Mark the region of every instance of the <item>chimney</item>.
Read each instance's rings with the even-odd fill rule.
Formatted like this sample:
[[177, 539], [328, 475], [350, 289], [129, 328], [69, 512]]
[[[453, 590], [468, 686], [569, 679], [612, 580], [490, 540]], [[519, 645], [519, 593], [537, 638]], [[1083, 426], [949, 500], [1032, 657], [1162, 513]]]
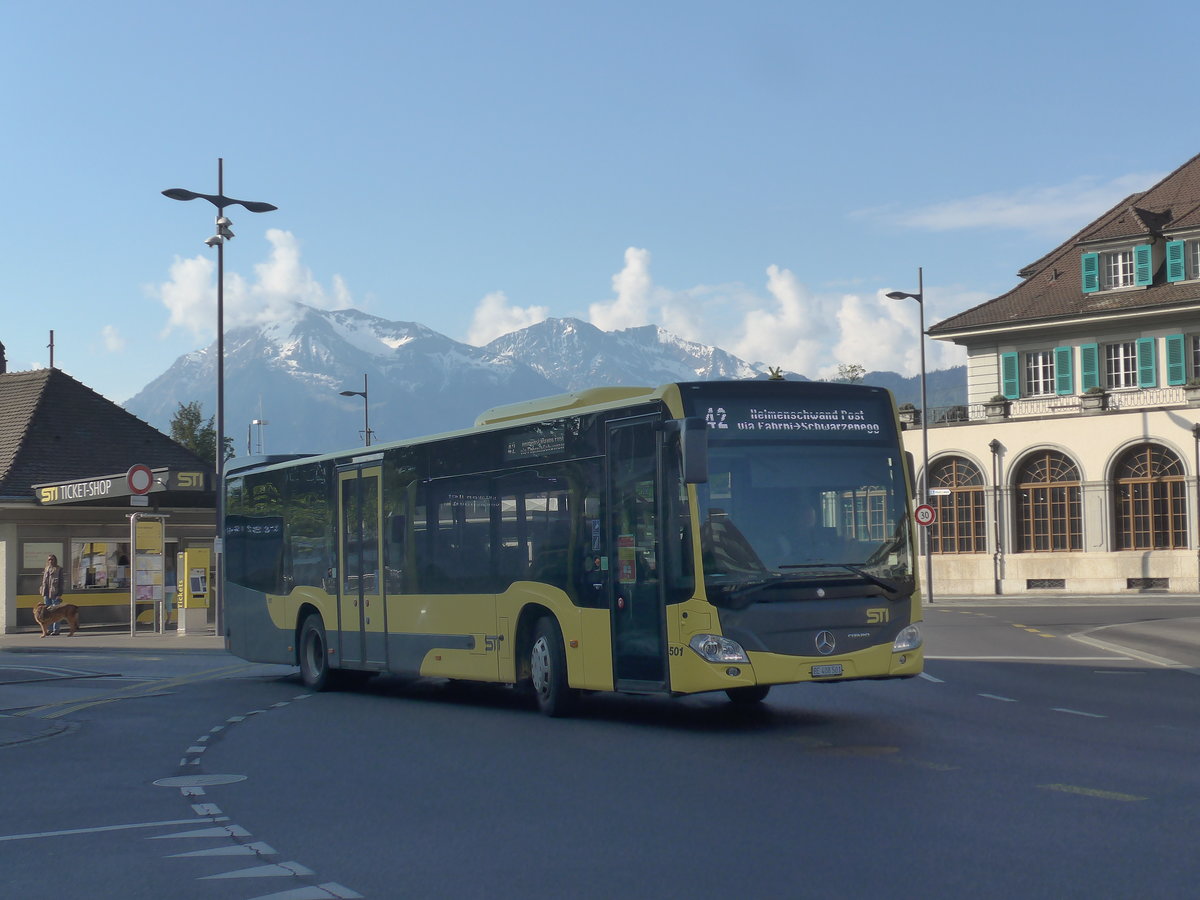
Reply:
[[0, 374], [5, 374], [7, 370], [7, 364], [5, 352], [5, 348], [2, 342], [0, 342]]

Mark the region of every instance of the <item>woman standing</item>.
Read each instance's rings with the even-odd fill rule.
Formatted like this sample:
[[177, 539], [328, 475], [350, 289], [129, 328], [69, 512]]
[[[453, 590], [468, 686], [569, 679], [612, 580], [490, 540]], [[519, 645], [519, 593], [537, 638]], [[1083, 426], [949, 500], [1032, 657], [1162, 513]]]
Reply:
[[[47, 609], [61, 603], [63, 587], [63, 570], [58, 564], [56, 556], [50, 555], [42, 575], [41, 593]], [[51, 629], [51, 634], [58, 634], [60, 623], [54, 622]]]

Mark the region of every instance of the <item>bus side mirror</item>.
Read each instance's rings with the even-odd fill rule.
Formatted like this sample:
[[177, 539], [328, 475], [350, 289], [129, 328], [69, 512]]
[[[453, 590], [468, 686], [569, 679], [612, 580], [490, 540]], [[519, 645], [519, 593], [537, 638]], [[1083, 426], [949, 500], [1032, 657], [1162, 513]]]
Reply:
[[708, 479], [708, 428], [704, 418], [691, 417], [678, 420], [670, 420], [663, 425], [668, 432], [677, 431], [679, 435], [683, 480], [685, 484], [707, 483]]

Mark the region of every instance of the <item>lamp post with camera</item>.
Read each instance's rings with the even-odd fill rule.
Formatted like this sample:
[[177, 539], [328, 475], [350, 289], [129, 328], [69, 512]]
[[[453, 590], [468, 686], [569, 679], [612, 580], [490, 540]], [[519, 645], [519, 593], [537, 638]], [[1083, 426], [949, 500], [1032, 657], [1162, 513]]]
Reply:
[[231, 227], [233, 223], [223, 214], [227, 206], [240, 205], [254, 213], [274, 211], [277, 207], [266, 202], [240, 200], [225, 196], [223, 192], [223, 158], [218, 158], [218, 194], [204, 194], [181, 188], [166, 189], [161, 193], [169, 198], [181, 201], [205, 199], [217, 208], [216, 233], [203, 241], [206, 245], [217, 250], [217, 374], [215, 471], [216, 485], [216, 531], [213, 550], [216, 580], [215, 603], [215, 625], [218, 636], [223, 633], [223, 583], [224, 489], [223, 479], [225, 454], [224, 409], [224, 298], [223, 291], [224, 275], [223, 252], [225, 243], [234, 237]]

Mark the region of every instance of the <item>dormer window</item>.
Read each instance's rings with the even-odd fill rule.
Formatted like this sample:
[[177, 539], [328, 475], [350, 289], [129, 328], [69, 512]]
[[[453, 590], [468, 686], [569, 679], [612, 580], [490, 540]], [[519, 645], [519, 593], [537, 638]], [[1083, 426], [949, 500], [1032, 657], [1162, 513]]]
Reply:
[[1200, 239], [1193, 239], [1170, 241], [1166, 243], [1166, 269], [1168, 282], [1175, 282], [1200, 279]]
[[1098, 252], [1081, 254], [1081, 277], [1083, 292], [1088, 293], [1151, 285], [1153, 276], [1153, 258], [1151, 245], [1144, 244], [1116, 248]]
[[1134, 255], [1132, 249], [1124, 249], [1100, 254], [1100, 258], [1102, 279], [1101, 290], [1108, 290], [1124, 287], [1134, 286]]

